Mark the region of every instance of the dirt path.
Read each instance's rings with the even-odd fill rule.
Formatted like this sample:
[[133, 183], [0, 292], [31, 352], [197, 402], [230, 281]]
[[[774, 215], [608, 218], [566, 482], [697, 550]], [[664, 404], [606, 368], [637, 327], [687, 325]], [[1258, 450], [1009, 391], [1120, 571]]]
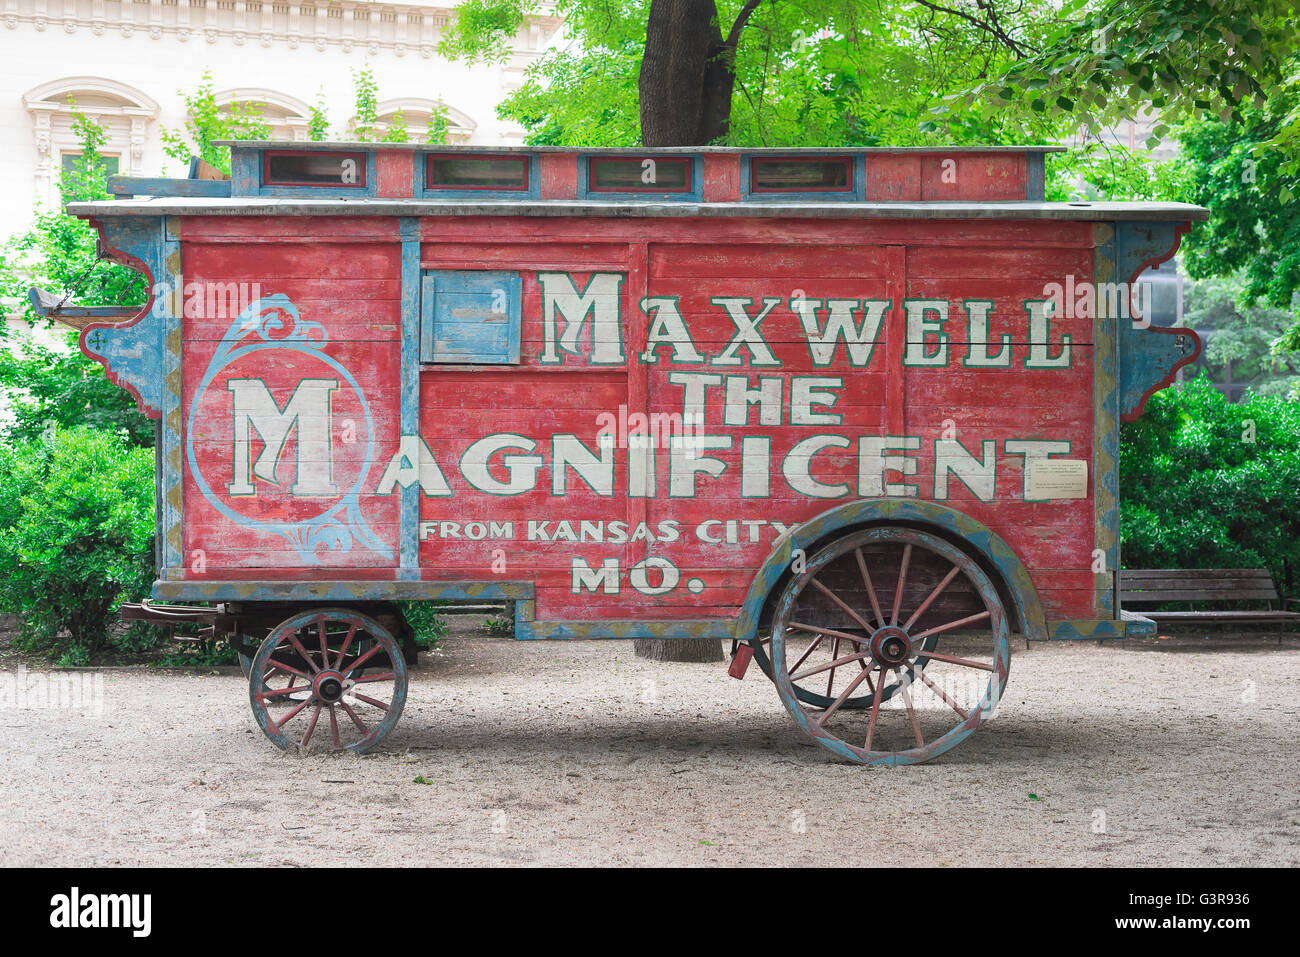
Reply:
[[718, 665], [655, 664], [635, 659], [626, 643], [516, 643], [462, 633], [416, 670], [404, 716], [380, 754], [299, 758], [274, 751], [253, 725], [241, 677], [103, 671], [102, 710], [0, 708], [0, 863], [7, 864], [635, 864], [872, 864], [1295, 865], [1300, 863], [1300, 767], [1295, 759], [1300, 712], [1300, 641], [1152, 642], [1115, 647], [1058, 644], [1015, 652], [1009, 689], [995, 720], [952, 752], [927, 765], [896, 769], [843, 766], [799, 734], [760, 673], [737, 683]]

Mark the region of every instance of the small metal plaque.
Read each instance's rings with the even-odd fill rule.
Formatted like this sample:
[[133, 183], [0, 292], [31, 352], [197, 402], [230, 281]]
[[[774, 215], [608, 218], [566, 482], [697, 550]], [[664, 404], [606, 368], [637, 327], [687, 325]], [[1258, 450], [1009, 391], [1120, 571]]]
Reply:
[[1088, 493], [1088, 463], [1081, 459], [1054, 459], [1036, 458], [1028, 461], [1028, 478], [1027, 499], [1037, 501], [1086, 498]]

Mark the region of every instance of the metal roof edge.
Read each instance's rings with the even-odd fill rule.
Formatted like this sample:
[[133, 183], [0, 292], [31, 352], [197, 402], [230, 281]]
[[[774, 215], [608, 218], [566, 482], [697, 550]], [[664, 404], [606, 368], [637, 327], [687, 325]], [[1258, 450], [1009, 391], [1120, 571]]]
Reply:
[[1128, 221], [1207, 220], [1210, 212], [1204, 207], [1182, 203], [1109, 202], [1070, 203], [1023, 201], [981, 202], [898, 202], [688, 203], [649, 201], [499, 200], [460, 201], [399, 199], [309, 199], [266, 197], [240, 197], [228, 199], [198, 199], [190, 197], [153, 197], [148, 199], [68, 204], [65, 208], [69, 215], [85, 217], [166, 215], [171, 216], [237, 215], [491, 216], [648, 218], [697, 217], [868, 219], [1053, 219], [1072, 221]]

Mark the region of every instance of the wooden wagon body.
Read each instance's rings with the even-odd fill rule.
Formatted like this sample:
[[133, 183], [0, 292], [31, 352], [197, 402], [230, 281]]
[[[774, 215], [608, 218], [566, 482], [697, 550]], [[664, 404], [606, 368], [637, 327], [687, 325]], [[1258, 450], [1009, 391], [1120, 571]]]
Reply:
[[[1138, 274], [1171, 256], [1200, 208], [1178, 204], [1043, 203], [1043, 148], [809, 151], [483, 149], [298, 143], [234, 145], [231, 181], [119, 182], [117, 190], [149, 197], [71, 207], [98, 224], [108, 254], [149, 274], [155, 296], [134, 321], [88, 325], [81, 346], [159, 422], [159, 601], [213, 603], [248, 620], [259, 606], [309, 615], [327, 605], [373, 610], [398, 599], [514, 600], [517, 638], [723, 638], [755, 651], [803, 726], [819, 737], [821, 725], [771, 643], [773, 619], [786, 634], [791, 613], [840, 651], [894, 638], [908, 646], [897, 661], [862, 652], [864, 687], [906, 687], [940, 653], [924, 634], [991, 599], [983, 621], [1024, 639], [1115, 638], [1152, 628], [1118, 608], [1118, 428], [1200, 348], [1189, 330], [1153, 327], [1144, 319]], [[850, 759], [901, 761], [928, 757], [934, 750], [834, 747]], [[322, 659], [296, 655], [305, 678], [325, 669], [332, 652], [321, 625]], [[867, 536], [823, 562], [820, 583], [806, 570], [831, 543]], [[904, 549], [875, 583], [862, 559]], [[823, 709], [841, 698], [833, 685], [814, 704]], [[840, 702], [872, 712], [871, 695]]]

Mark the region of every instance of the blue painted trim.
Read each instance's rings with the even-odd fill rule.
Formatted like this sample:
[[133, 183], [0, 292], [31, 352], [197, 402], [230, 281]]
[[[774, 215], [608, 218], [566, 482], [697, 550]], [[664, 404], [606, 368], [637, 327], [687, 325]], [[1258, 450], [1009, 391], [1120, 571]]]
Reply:
[[1111, 640], [1155, 634], [1156, 630], [1155, 621], [1128, 613], [1121, 619], [1076, 620], [1053, 621], [1048, 624], [1050, 640]]
[[[366, 187], [346, 186], [267, 186], [262, 182], [264, 166], [262, 150], [249, 151], [253, 158], [256, 189], [251, 195], [271, 197], [344, 199], [353, 198], [373, 198], [377, 196], [378, 184], [377, 153], [375, 149], [366, 149]], [[286, 148], [276, 148], [270, 152], [284, 152]], [[298, 151], [296, 146], [292, 151]]]
[[261, 169], [261, 151], [246, 148], [232, 147], [231, 152], [232, 162], [231, 197], [256, 196], [260, 187]]
[[1045, 154], [1036, 152], [1027, 152], [1026, 200], [1030, 201], [1041, 202], [1045, 200]]
[[[520, 362], [522, 319], [522, 274], [509, 270], [472, 270], [438, 269], [423, 273], [419, 342], [421, 362], [435, 364], [491, 364], [516, 365]], [[458, 323], [446, 312], [448, 299], [453, 296], [472, 298], [487, 296], [490, 300], [498, 290], [504, 291], [506, 298], [505, 321]]]
[[[528, 178], [529, 188], [525, 190], [486, 190], [431, 188], [426, 187], [426, 175], [429, 152], [416, 152], [412, 194], [419, 198], [431, 199], [498, 200], [538, 200], [540, 196], [540, 162], [537, 154], [528, 155]], [[467, 157], [496, 155], [518, 157], [518, 153], [493, 154], [489, 149], [478, 153], [469, 153]]]
[[189, 601], [367, 601], [375, 600], [522, 601], [533, 598], [534, 590], [531, 582], [507, 581], [478, 582], [460, 581], [362, 581], [352, 580], [282, 581], [252, 580], [220, 581], [160, 581], [153, 583], [152, 594], [156, 600]]
[[184, 566], [182, 531], [183, 506], [182, 427], [182, 310], [170, 308], [183, 302], [182, 259], [179, 218], [168, 218], [161, 223], [159, 271], [154, 274], [173, 292], [171, 301], [164, 305], [164, 339], [161, 357], [163, 377], [162, 408], [163, 471], [157, 480], [162, 494], [163, 544], [164, 577], [174, 568], [177, 574]]
[[644, 158], [663, 159], [689, 159], [691, 164], [691, 180], [692, 190], [688, 192], [646, 192], [638, 191], [628, 192], [590, 191], [590, 160], [593, 154], [579, 154], [577, 158], [577, 197], [584, 200], [650, 200], [670, 202], [702, 202], [703, 184], [703, 164], [701, 155], [673, 156], [630, 153], [625, 155], [594, 154], [596, 159], [640, 159]]
[[[1190, 329], [1151, 326], [1142, 329], [1130, 320], [1119, 323], [1119, 348], [1123, 359], [1120, 377], [1120, 415], [1128, 419], [1139, 415], [1150, 393], [1172, 382], [1178, 367], [1195, 360], [1201, 349], [1199, 337]], [[1117, 224], [1117, 267], [1116, 282], [1127, 283], [1135, 279], [1139, 271], [1167, 260], [1176, 252], [1185, 224], [1174, 222], [1130, 222]]]
[[155, 196], [206, 197], [227, 198], [232, 195], [232, 182], [227, 180], [206, 180], [171, 178], [157, 178], [122, 176], [111, 176], [108, 181], [109, 192], [118, 197], [129, 197], [142, 195]]
[[[420, 300], [420, 221], [418, 217], [404, 217], [399, 220], [399, 232], [401, 240], [401, 311], [402, 333], [400, 349], [401, 375], [400, 426], [402, 435], [419, 435], [419, 393], [421, 317]], [[419, 577], [419, 485], [414, 483], [400, 489], [400, 567], [404, 576]]]
[[[1120, 361], [1117, 317], [1109, 314], [1101, 303], [1095, 301], [1094, 338], [1094, 435], [1093, 454], [1094, 548], [1103, 551], [1106, 571], [1095, 575], [1095, 599], [1098, 612], [1116, 618], [1115, 576], [1120, 564], [1119, 507], [1119, 389]], [[1094, 250], [1094, 289], [1107, 282], [1117, 282], [1115, 224], [1104, 224], [1093, 229], [1098, 240]]]
[[[766, 159], [781, 158], [757, 154], [743, 154], [740, 158], [740, 189], [742, 202], [776, 202], [799, 201], [846, 202], [865, 201], [866, 154], [845, 152], [852, 160], [852, 189], [832, 192], [824, 191], [770, 193], [766, 192], [754, 193], [752, 189], [752, 163], [754, 158]], [[800, 156], [792, 153], [793, 158], [816, 160], [818, 156]]]

